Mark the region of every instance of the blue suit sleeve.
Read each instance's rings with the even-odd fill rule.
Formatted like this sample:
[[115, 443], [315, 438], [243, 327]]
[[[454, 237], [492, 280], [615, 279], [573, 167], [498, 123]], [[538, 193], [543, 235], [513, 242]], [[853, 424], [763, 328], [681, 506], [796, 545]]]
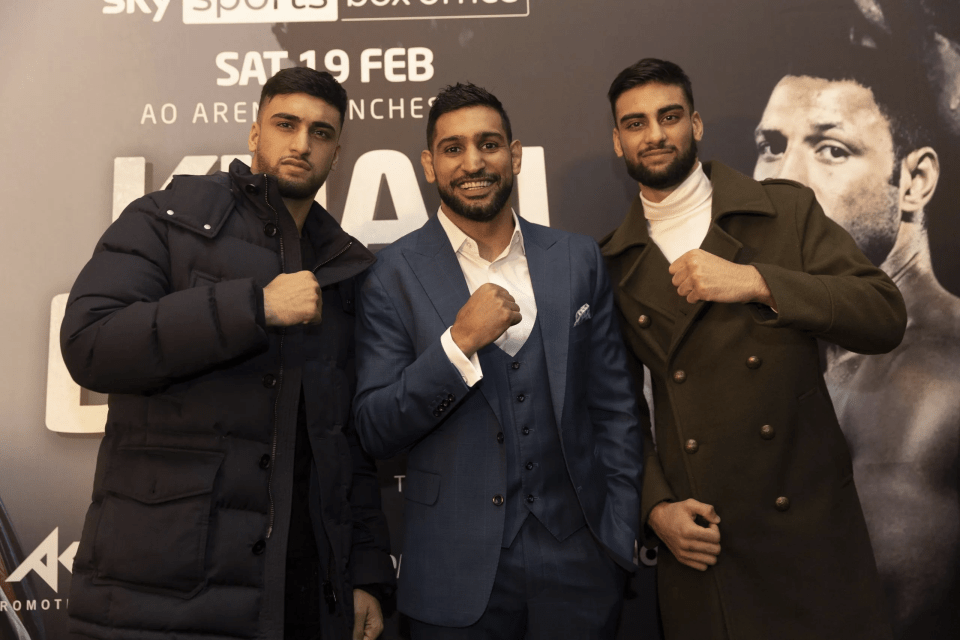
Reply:
[[412, 336], [407, 331], [402, 316], [374, 268], [364, 279], [358, 300], [357, 344], [358, 386], [354, 407], [356, 428], [365, 449], [376, 458], [388, 458], [412, 446], [439, 426], [468, 393], [469, 388], [445, 354], [438, 334], [421, 353], [417, 353]]

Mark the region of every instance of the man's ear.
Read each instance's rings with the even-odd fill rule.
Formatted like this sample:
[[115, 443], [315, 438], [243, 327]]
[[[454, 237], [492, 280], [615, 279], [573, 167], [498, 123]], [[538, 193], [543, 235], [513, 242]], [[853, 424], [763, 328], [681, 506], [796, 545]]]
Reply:
[[510, 148], [512, 163], [512, 169], [513, 175], [519, 175], [521, 170], [522, 158], [522, 144], [517, 140], [513, 140], [510, 144]]
[[619, 129], [615, 126], [612, 131], [612, 136], [614, 149], [617, 156], [622, 158], [624, 155], [621, 144], [619, 134]]
[[697, 142], [701, 141], [703, 135], [704, 129], [702, 120], [698, 111], [694, 111], [691, 117], [692, 124], [693, 128], [694, 137]]
[[940, 174], [940, 168], [938, 156], [935, 150], [930, 147], [923, 147], [910, 152], [901, 162], [900, 189], [900, 210], [904, 212], [915, 212], [924, 208], [934, 195]]
[[254, 120], [254, 121], [251, 125], [251, 127], [248, 139], [248, 149], [252, 154], [256, 153], [258, 138], [259, 140], [259, 124], [258, 120]]
[[423, 169], [425, 177], [428, 183], [436, 183], [436, 177], [433, 166], [433, 158], [432, 153], [428, 150], [423, 150], [421, 154], [421, 165]]
[[337, 166], [339, 162], [339, 158], [341, 150], [341, 146], [339, 144], [335, 150], [334, 156], [331, 163], [331, 170], [336, 170]]

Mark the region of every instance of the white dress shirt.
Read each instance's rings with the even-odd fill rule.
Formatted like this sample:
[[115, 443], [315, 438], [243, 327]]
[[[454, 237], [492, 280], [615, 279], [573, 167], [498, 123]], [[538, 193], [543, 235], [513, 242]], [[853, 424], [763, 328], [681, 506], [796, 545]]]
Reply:
[[[530, 335], [537, 315], [537, 308], [525, 252], [524, 242], [517, 215], [513, 212], [514, 232], [509, 244], [495, 260], [489, 262], [480, 256], [478, 245], [448, 218], [441, 209], [437, 215], [456, 255], [471, 295], [483, 284], [492, 283], [502, 287], [511, 294], [520, 308], [521, 322], [509, 328], [493, 343], [511, 356], [516, 355]], [[469, 360], [452, 339], [450, 327], [441, 335], [441, 344], [451, 363], [457, 368], [466, 384], [471, 387], [484, 376], [476, 352]]]

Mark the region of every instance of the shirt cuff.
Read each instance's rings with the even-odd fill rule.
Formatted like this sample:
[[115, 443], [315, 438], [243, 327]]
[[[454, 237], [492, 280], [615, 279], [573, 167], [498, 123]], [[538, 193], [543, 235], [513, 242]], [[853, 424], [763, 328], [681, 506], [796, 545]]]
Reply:
[[459, 372], [464, 382], [468, 387], [472, 387], [483, 378], [482, 370], [476, 352], [469, 360], [456, 344], [453, 339], [451, 334], [452, 326], [444, 332], [441, 337], [441, 345], [449, 360]]

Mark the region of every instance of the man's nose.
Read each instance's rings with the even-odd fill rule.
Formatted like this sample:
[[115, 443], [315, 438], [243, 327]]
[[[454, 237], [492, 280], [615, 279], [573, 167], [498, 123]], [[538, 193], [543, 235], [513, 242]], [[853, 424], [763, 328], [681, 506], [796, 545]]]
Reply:
[[480, 150], [473, 148], [469, 148], [464, 151], [462, 165], [464, 171], [468, 173], [475, 173], [481, 170], [485, 167], [485, 160]]
[[296, 132], [290, 139], [290, 150], [295, 153], [302, 156], [308, 155], [310, 150], [309, 137], [309, 131], [305, 129]]
[[661, 144], [666, 138], [665, 129], [658, 123], [653, 121], [646, 129], [646, 136], [648, 144], [655, 145]]
[[806, 162], [800, 150], [793, 146], [788, 144], [776, 166], [775, 172], [768, 177], [793, 180], [807, 185], [808, 174]]

